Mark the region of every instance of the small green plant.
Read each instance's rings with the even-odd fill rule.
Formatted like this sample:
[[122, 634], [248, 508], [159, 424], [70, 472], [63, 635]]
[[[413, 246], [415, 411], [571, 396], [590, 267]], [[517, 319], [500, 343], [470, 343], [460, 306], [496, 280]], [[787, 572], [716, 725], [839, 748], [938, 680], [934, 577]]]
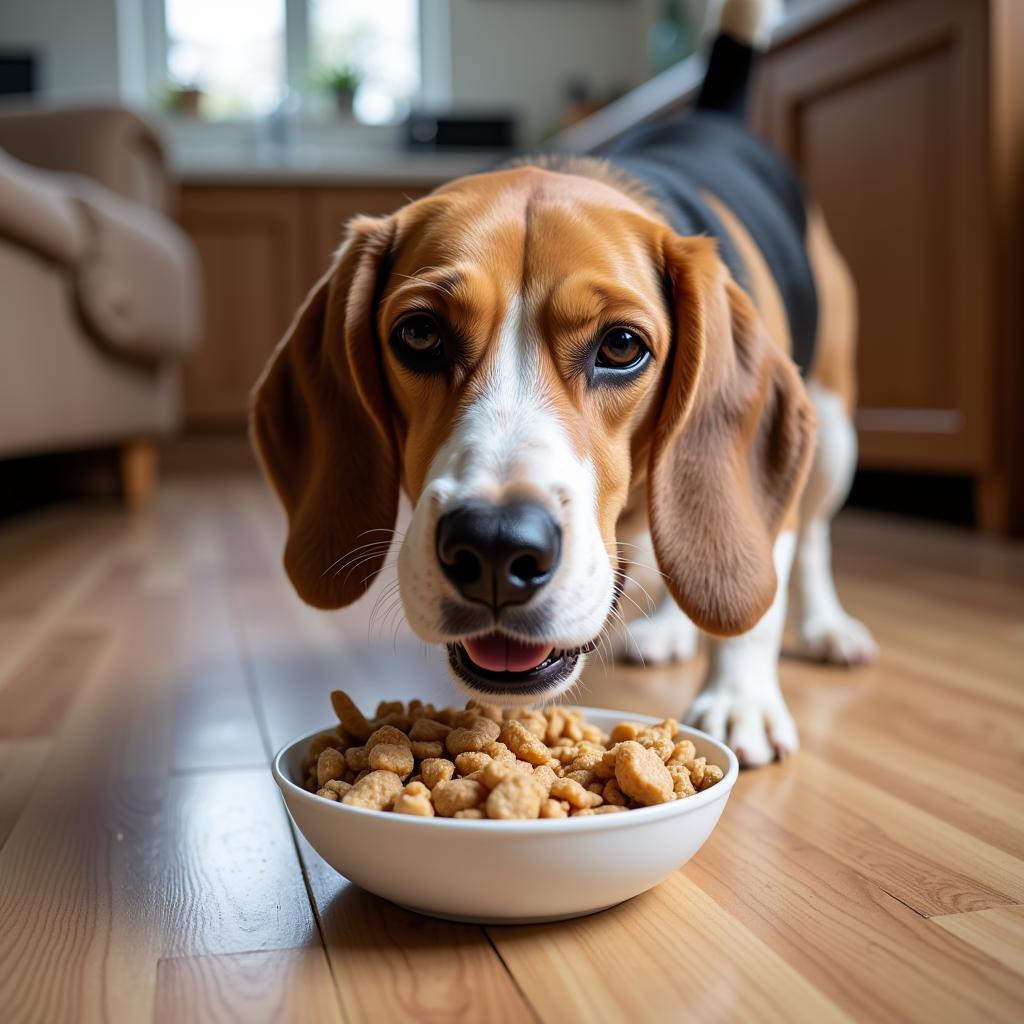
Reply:
[[336, 94], [344, 94], [353, 95], [358, 89], [364, 77], [362, 71], [354, 65], [344, 64], [326, 71], [320, 78], [321, 85], [326, 89]]

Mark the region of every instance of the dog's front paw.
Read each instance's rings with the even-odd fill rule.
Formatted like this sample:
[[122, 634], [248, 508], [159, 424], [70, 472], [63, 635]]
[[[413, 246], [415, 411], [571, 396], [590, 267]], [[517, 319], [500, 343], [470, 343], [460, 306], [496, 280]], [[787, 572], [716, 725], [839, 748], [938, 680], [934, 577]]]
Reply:
[[667, 665], [674, 662], [691, 660], [697, 653], [699, 638], [698, 630], [682, 612], [674, 608], [660, 610], [650, 617], [635, 619], [618, 630], [615, 643], [615, 656], [627, 662], [649, 666]]
[[867, 627], [849, 615], [842, 613], [836, 616], [824, 617], [811, 617], [801, 623], [799, 631], [801, 653], [810, 659], [834, 665], [853, 666], [873, 662], [879, 655], [878, 647]]
[[709, 685], [697, 695], [685, 718], [687, 724], [703, 730], [731, 747], [742, 766], [753, 767], [767, 764], [796, 752], [799, 746], [796, 726], [781, 695], [775, 686], [763, 688], [774, 692], [756, 693], [747, 688]]

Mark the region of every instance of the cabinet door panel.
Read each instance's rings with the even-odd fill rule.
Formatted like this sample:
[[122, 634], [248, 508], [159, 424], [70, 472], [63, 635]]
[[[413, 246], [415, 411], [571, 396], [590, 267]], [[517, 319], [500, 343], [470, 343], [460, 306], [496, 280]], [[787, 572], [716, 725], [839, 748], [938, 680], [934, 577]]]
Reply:
[[992, 305], [986, 182], [986, 4], [953, 0], [898, 0], [864, 5], [815, 34], [786, 45], [771, 57], [759, 109], [770, 137], [797, 162], [858, 282], [860, 305], [858, 424], [862, 465], [974, 472], [984, 470], [991, 459]]
[[341, 242], [346, 224], [352, 217], [360, 214], [376, 216], [392, 213], [409, 201], [427, 193], [431, 189], [421, 186], [404, 187], [388, 185], [375, 186], [352, 186], [316, 189], [310, 197], [311, 246], [310, 255], [313, 261], [312, 273], [318, 277], [329, 264], [331, 257]]
[[181, 222], [198, 248], [205, 289], [205, 326], [203, 348], [186, 364], [184, 381], [186, 421], [191, 427], [237, 425], [246, 422], [249, 393], [269, 355], [289, 323], [308, 286], [301, 234], [302, 206], [299, 194], [269, 190], [210, 187], [183, 190]]

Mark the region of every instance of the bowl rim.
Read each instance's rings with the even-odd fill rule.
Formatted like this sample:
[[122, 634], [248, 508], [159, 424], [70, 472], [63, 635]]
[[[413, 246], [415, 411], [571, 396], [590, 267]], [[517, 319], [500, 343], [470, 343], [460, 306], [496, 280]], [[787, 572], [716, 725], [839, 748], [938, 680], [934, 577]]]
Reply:
[[[292, 780], [284, 771], [283, 762], [293, 749], [330, 730], [330, 725], [306, 733], [284, 744], [274, 755], [271, 765], [273, 777], [284, 797], [297, 799], [326, 813], [337, 813], [344, 816], [366, 817], [387, 827], [411, 827], [455, 830], [466, 829], [479, 832], [550, 833], [567, 829], [598, 830], [630, 827], [661, 818], [665, 820], [695, 812], [701, 808], [728, 797], [739, 775], [739, 762], [728, 746], [701, 730], [680, 724], [679, 731], [692, 739], [699, 739], [715, 748], [725, 769], [724, 777], [712, 787], [685, 799], [634, 809], [625, 814], [594, 815], [581, 818], [512, 820], [460, 819], [445, 817], [424, 817], [356, 807], [319, 797]], [[620, 720], [652, 725], [664, 721], [663, 717], [578, 705], [569, 705], [589, 718], [593, 714], [621, 716]]]

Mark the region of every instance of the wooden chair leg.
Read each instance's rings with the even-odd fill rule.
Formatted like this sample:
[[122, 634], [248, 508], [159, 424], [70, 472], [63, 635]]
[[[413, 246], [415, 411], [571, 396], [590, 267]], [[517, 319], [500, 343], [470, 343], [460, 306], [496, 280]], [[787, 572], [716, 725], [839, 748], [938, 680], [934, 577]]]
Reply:
[[149, 504], [155, 492], [158, 472], [158, 452], [154, 441], [143, 439], [137, 439], [123, 445], [120, 451], [120, 471], [122, 492], [127, 508], [132, 511], [141, 510]]

